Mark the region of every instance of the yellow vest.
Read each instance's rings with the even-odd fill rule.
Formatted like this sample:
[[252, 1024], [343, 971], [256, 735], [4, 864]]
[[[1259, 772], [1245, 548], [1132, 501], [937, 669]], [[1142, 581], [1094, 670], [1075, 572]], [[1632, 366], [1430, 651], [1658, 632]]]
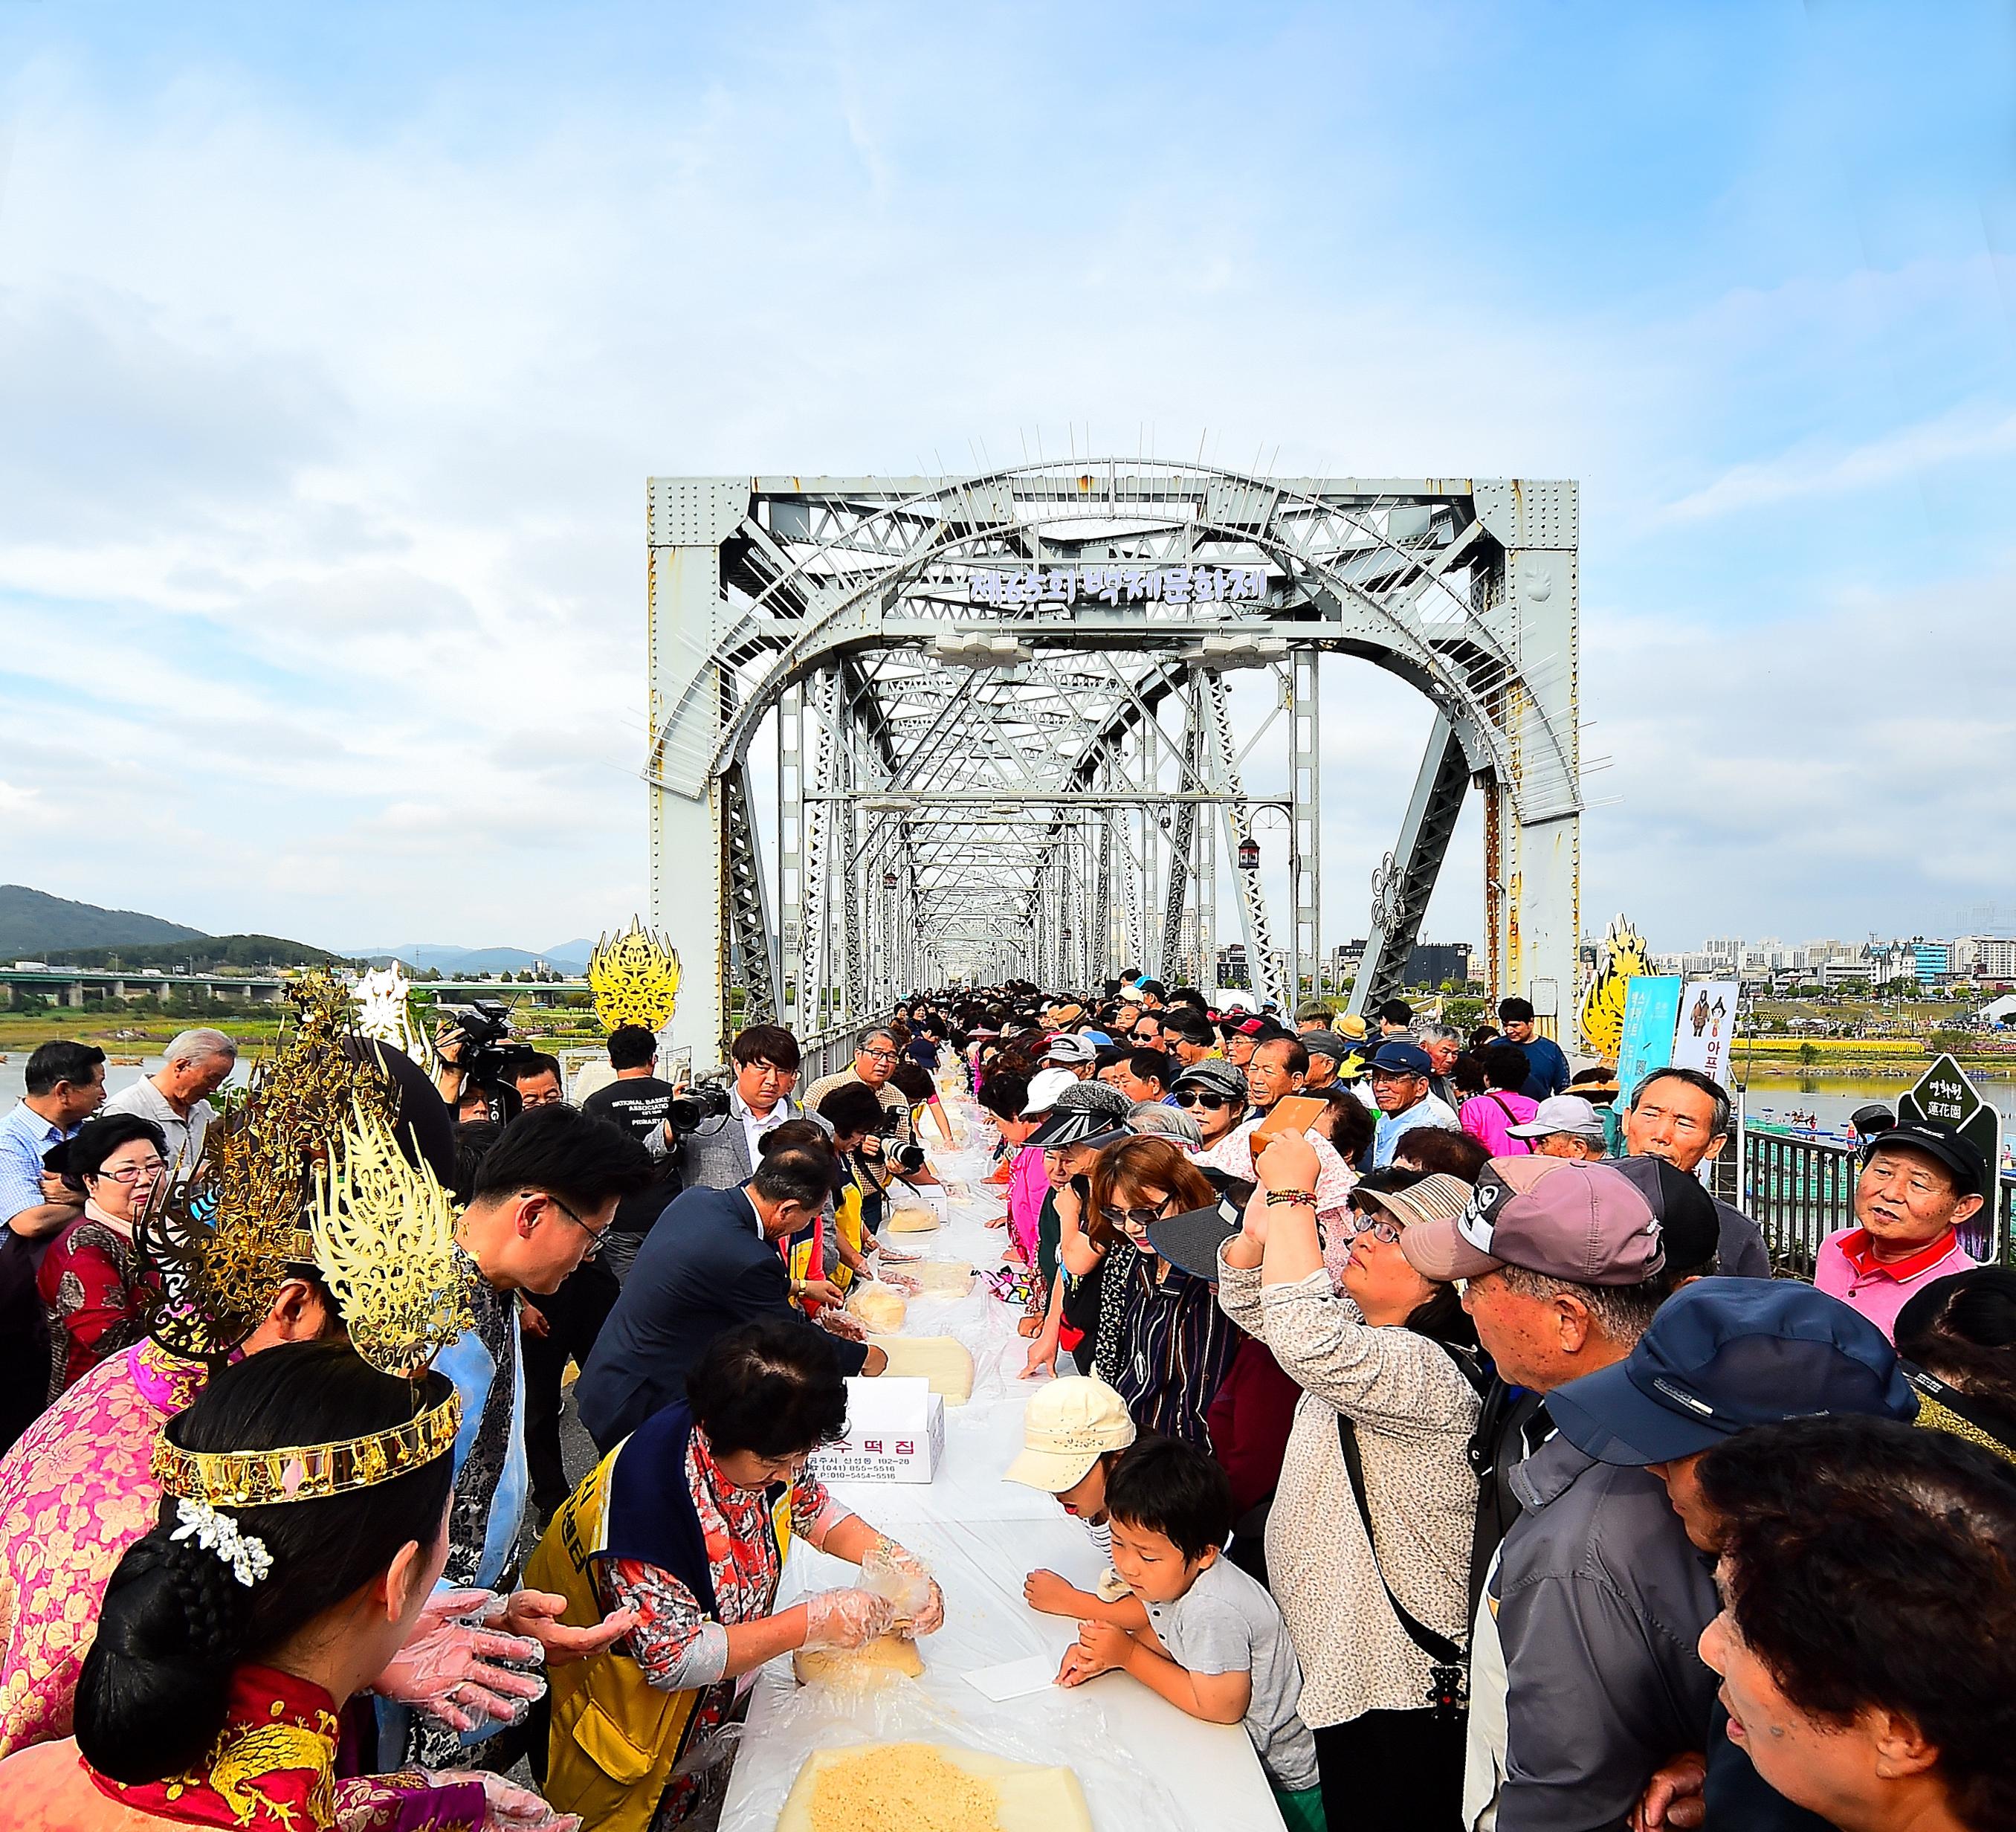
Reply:
[[[545, 1795], [557, 1812], [574, 1812], [597, 1832], [647, 1832], [665, 1787], [685, 1747], [699, 1692], [664, 1690], [652, 1686], [631, 1656], [613, 1650], [547, 1668], [552, 1718]], [[609, 1484], [624, 1445], [620, 1443], [581, 1483], [557, 1514], [525, 1567], [524, 1585], [567, 1598], [562, 1620], [570, 1626], [590, 1626], [601, 1621], [605, 1610], [593, 1567], [604, 1546]], [[790, 1538], [790, 1498], [788, 1488], [772, 1509], [781, 1566]]]
[[[836, 1232], [840, 1240], [858, 1253], [862, 1250], [864, 1236], [862, 1210], [862, 1194], [859, 1187], [850, 1179], [837, 1201], [835, 1212]], [[843, 1292], [848, 1288], [855, 1276], [853, 1269], [840, 1259], [834, 1267], [827, 1269], [826, 1276]]]

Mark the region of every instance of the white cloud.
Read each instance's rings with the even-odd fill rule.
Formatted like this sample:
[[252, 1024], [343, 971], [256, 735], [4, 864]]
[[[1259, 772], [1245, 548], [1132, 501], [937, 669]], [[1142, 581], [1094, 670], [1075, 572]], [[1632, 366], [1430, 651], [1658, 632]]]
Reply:
[[[1661, 504], [1701, 554], [1723, 511], [1743, 503], [1813, 503], [1960, 457], [2005, 458], [2016, 429], [1990, 389], [1883, 438], [1789, 408], [1738, 426], [1751, 391], [1834, 399], [1889, 334], [1927, 339], [1952, 269], [1732, 290], [1710, 303], [1534, 300], [1442, 257], [1424, 263], [1416, 196], [1372, 145], [1345, 217], [1319, 221], [1333, 178], [1283, 173], [1265, 135], [1185, 138], [1130, 164], [1121, 117], [1096, 184], [1071, 159], [1005, 158], [937, 78], [946, 54], [885, 32], [851, 61], [836, 31], [780, 50], [759, 83], [683, 87], [647, 114], [562, 90], [513, 128], [452, 85], [383, 118], [337, 123], [239, 74], [198, 69], [118, 100], [80, 65], [45, 60], [21, 78], [0, 294], [0, 712], [10, 731], [61, 731], [7, 758], [0, 849], [46, 889], [202, 922], [338, 942], [402, 932], [519, 942], [607, 928], [643, 903], [643, 478], [651, 472], [961, 468], [971, 438], [999, 463], [1088, 421], [1097, 448], [1131, 451], [1145, 422], [1161, 449], [1289, 471], [1579, 476], [1585, 481], [1586, 691], [1626, 806], [1590, 817], [1590, 906], [1679, 922], [1732, 889], [1813, 900], [1814, 849], [1776, 817], [1790, 807], [1817, 845], [1857, 847], [1867, 832], [1841, 797], [1901, 809], [1935, 792], [1906, 767], [1925, 735], [1866, 723], [1841, 650], [1869, 644], [1881, 616], [1786, 627], [1742, 604], [1737, 639], [1708, 617], [1693, 637], [1646, 615]], [[1417, 763], [1427, 713], [1403, 687], [1363, 668], [1337, 672], [1325, 706], [1326, 938], [1356, 934]], [[1478, 940], [1477, 838], [1463, 829], [1429, 927]], [[1967, 875], [1941, 818], [1913, 821], [1893, 883]], [[1993, 584], [1937, 600], [1956, 644], [1995, 640]], [[1991, 753], [2000, 730], [1978, 669], [1957, 662], [1943, 689]], [[1752, 867], [1776, 846], [1798, 870]]]
[[1839, 495], [1922, 476], [1928, 471], [1967, 459], [2005, 456], [2016, 450], [2016, 413], [1993, 417], [1972, 405], [1848, 448], [1810, 445], [1771, 459], [1733, 466], [1709, 484], [1671, 504], [1662, 519], [1683, 524], [1807, 497]]

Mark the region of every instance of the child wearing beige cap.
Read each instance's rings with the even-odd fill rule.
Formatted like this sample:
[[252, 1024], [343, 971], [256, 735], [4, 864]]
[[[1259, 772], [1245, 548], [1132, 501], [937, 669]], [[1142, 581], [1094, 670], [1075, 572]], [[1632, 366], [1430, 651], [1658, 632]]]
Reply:
[[[1070, 1376], [1054, 1379], [1033, 1394], [1025, 1410], [1024, 1448], [1006, 1471], [1007, 1479], [1053, 1494], [1065, 1512], [1082, 1520], [1108, 1567], [1100, 1589], [1124, 1596], [1126, 1589], [1111, 1568], [1111, 1530], [1105, 1505], [1106, 1477], [1115, 1459], [1136, 1441], [1136, 1429], [1119, 1394], [1097, 1376]], [[1024, 1586], [1025, 1599], [1038, 1611], [1083, 1619], [1107, 1620], [1112, 1604], [1107, 1598], [1077, 1589], [1055, 1572], [1041, 1569], [1029, 1574]]]

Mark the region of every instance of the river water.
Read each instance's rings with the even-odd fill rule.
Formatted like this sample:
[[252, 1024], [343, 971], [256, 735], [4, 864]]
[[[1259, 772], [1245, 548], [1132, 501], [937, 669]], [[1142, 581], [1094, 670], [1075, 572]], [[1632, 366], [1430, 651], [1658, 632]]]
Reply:
[[[1752, 1118], [1787, 1121], [1794, 1113], [1814, 1117], [1822, 1131], [1843, 1127], [1854, 1109], [1873, 1102], [1894, 1103], [1917, 1077], [1885, 1077], [1864, 1074], [1819, 1073], [1803, 1075], [1753, 1075], [1744, 1097], [1746, 1113]], [[2001, 1114], [2005, 1138], [2016, 1132], [2016, 1076], [1973, 1076], [1974, 1086], [1984, 1101]]]
[[[30, 1050], [10, 1050], [6, 1061], [0, 1062], [0, 1113], [9, 1109], [24, 1092], [23, 1078]], [[142, 1076], [160, 1069], [165, 1058], [156, 1054], [136, 1064], [107, 1063], [106, 1073], [108, 1094], [117, 1092]], [[229, 1080], [232, 1085], [242, 1085], [247, 1079], [248, 1062], [242, 1058]]]

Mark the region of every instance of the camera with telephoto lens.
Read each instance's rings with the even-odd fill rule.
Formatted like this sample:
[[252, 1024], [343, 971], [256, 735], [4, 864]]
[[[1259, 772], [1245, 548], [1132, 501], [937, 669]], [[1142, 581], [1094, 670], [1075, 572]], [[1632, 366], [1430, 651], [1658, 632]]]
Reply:
[[881, 1126], [877, 1129], [883, 1163], [891, 1169], [906, 1177], [924, 1169], [927, 1158], [923, 1149], [914, 1144], [895, 1142], [901, 1123], [893, 1116], [886, 1116]]
[[675, 1134], [693, 1134], [709, 1120], [725, 1118], [730, 1112], [729, 1090], [722, 1082], [709, 1080], [691, 1084], [684, 1095], [673, 1098], [667, 1107], [666, 1120]]

